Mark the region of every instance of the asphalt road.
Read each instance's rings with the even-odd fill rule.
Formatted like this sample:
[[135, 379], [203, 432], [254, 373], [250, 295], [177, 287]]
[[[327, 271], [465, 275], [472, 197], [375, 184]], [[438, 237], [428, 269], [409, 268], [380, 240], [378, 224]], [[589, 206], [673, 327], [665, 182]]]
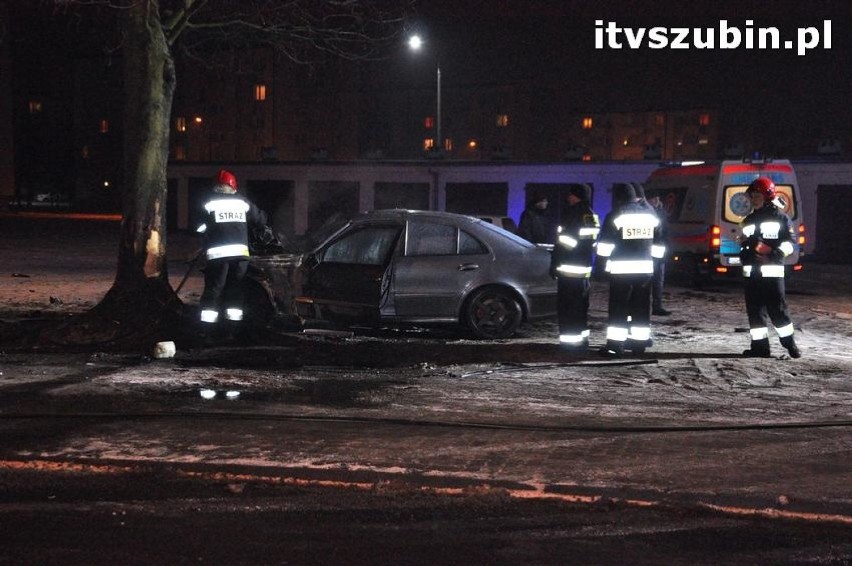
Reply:
[[[814, 274], [790, 299], [806, 356], [800, 360], [740, 358], [741, 297], [736, 289], [668, 289], [672, 318], [654, 321], [655, 347], [642, 358], [606, 366], [596, 355], [570, 356], [556, 346], [552, 321], [524, 328], [517, 340], [475, 342], [455, 332], [362, 331], [353, 339], [268, 334], [263, 343], [229, 348], [180, 348], [176, 359], [156, 361], [144, 356], [0, 351], [0, 564], [283, 564], [571, 564], [852, 564], [852, 373], [849, 268], [833, 266], [831, 279]], [[65, 239], [47, 239], [35, 227], [0, 242], [11, 277], [0, 282], [0, 291], [27, 297], [26, 317], [63, 316], [69, 302], [48, 305], [36, 295], [62, 292], [62, 282], [84, 279], [86, 288], [109, 288], [111, 246], [101, 225], [93, 234], [83, 228]], [[596, 340], [604, 321], [605, 287], [593, 288], [592, 325]], [[93, 300], [81, 290], [79, 306]]]

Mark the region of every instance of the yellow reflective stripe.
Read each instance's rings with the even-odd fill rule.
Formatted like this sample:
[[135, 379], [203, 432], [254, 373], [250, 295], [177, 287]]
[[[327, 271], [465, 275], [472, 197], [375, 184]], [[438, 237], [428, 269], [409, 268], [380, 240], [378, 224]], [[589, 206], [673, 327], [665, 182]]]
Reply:
[[590, 336], [590, 330], [585, 330], [579, 334], [561, 334], [559, 337], [560, 343], [577, 344], [581, 343]]
[[207, 259], [216, 259], [228, 257], [240, 257], [242, 256], [249, 257], [249, 251], [247, 246], [243, 244], [231, 244], [233, 245], [228, 245], [213, 247], [207, 250]]
[[592, 269], [591, 266], [577, 265], [562, 264], [557, 267], [557, 271], [565, 274], [572, 275], [581, 275], [585, 276], [590, 274]]
[[572, 237], [566, 234], [560, 234], [558, 238], [559, 239], [559, 243], [569, 248], [573, 248], [577, 246], [579, 242]]
[[744, 236], [749, 237], [753, 236], [756, 230], [756, 225], [752, 224], [748, 225], [747, 225], [742, 228], [742, 232]]
[[606, 338], [608, 340], [612, 340], [622, 342], [627, 340], [628, 334], [628, 328], [610, 326], [607, 327]]
[[790, 255], [794, 252], [794, 248], [791, 242], [785, 241], [786, 242], [782, 242], [779, 246], [779, 249], [783, 252], [785, 256], [789, 256]]
[[651, 335], [651, 331], [650, 327], [636, 327], [634, 326], [630, 328], [628, 335], [628, 339], [632, 339], [636, 340], [645, 341], [650, 340]]
[[243, 318], [243, 310], [236, 308], [227, 308], [226, 311], [226, 319], [233, 321], [241, 321]]
[[209, 323], [215, 323], [218, 318], [218, 311], [209, 309], [203, 309], [200, 314], [200, 318], [202, 322]]
[[784, 265], [761, 265], [760, 268], [761, 275], [765, 277], [773, 277], [775, 278], [784, 277]]
[[614, 219], [615, 226], [620, 229], [623, 227], [640, 228], [655, 228], [659, 225], [660, 221], [656, 214], [642, 213], [626, 213], [628, 214], [623, 214]]
[[602, 257], [609, 257], [615, 249], [615, 244], [603, 242], [599, 242], [597, 245], [597, 254]]
[[752, 340], [760, 340], [767, 339], [769, 334], [768, 329], [769, 328], [763, 327], [759, 328], [754, 328], [750, 329], [750, 333]]
[[654, 269], [652, 260], [610, 260], [608, 263], [608, 269], [611, 274], [652, 274]]
[[665, 256], [666, 248], [664, 245], [652, 245], [652, 257], [660, 259]]
[[792, 336], [794, 332], [794, 328], [792, 323], [784, 326], [776, 329], [778, 336], [782, 338]]

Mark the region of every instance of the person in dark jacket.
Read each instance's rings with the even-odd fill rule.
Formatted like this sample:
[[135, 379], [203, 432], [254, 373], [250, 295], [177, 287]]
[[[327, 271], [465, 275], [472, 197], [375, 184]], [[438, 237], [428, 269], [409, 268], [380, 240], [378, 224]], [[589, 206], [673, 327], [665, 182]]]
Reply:
[[651, 344], [650, 319], [650, 286], [653, 275], [654, 259], [664, 257], [665, 249], [661, 239], [659, 218], [644, 200], [638, 197], [634, 186], [630, 184], [618, 184], [613, 187], [614, 208], [607, 216], [603, 224], [597, 246], [598, 257], [605, 259], [610, 282], [608, 313], [607, 340], [600, 353], [607, 357], [621, 357], [626, 349], [642, 354]]
[[784, 258], [795, 252], [795, 236], [789, 219], [776, 205], [776, 189], [773, 181], [766, 177], [759, 177], [749, 185], [746, 194], [751, 200], [753, 211], [741, 221], [742, 239], [740, 256], [746, 281], [745, 298], [751, 338], [750, 348], [742, 353], [748, 357], [770, 357], [768, 318], [773, 324], [782, 344], [792, 358], [801, 358], [801, 353], [794, 340], [794, 327], [787, 310], [785, 295], [785, 278]]
[[[666, 263], [665, 258], [654, 259], [654, 272], [652, 282], [652, 314], [658, 316], [668, 316], [672, 313], [663, 307], [662, 293], [664, 288]], [[662, 241], [667, 247], [668, 229], [668, 218], [666, 210], [659, 196], [655, 194], [645, 199], [654, 210], [660, 221], [660, 228]]]
[[557, 280], [557, 306], [560, 343], [571, 350], [585, 351], [588, 347], [589, 337], [588, 317], [590, 282], [594, 244], [599, 234], [600, 228], [599, 219], [590, 206], [591, 188], [587, 185], [572, 185], [567, 196], [568, 206], [563, 210], [557, 229], [557, 239], [551, 257], [551, 276]]
[[225, 322], [238, 323], [243, 320], [242, 280], [247, 272], [249, 256], [248, 237], [249, 229], [266, 227], [266, 215], [245, 198], [237, 194], [237, 180], [233, 173], [223, 169], [216, 176], [210, 199], [203, 205], [207, 220], [197, 230], [205, 235], [204, 245], [206, 258], [205, 277], [205, 287], [200, 300], [200, 318], [206, 335], [210, 336], [212, 330], [220, 320], [220, 313], [224, 314]]
[[549, 234], [550, 228], [547, 213], [548, 199], [545, 193], [534, 192], [531, 196], [529, 203], [520, 218], [517, 235], [535, 244], [550, 243]]

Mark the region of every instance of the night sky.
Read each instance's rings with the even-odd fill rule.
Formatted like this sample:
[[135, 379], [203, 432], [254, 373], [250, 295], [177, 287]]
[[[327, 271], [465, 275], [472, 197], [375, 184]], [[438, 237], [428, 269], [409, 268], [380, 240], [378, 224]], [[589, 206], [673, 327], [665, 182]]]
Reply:
[[[465, 55], [461, 58], [446, 54], [442, 63], [448, 77], [467, 77], [473, 70], [472, 60], [487, 58], [506, 63], [499, 72], [506, 78], [533, 78], [568, 90], [579, 109], [590, 111], [625, 111], [711, 107], [759, 121], [778, 124], [786, 121], [849, 132], [852, 125], [852, 2], [767, 0], [760, 2], [751, 0], [700, 2], [647, 1], [503, 0], [430, 0], [419, 3], [420, 18], [412, 21], [412, 28], [443, 36], [440, 41], [456, 46], [448, 50]], [[788, 50], [709, 50], [595, 49], [595, 21], [599, 19], [626, 27], [719, 27], [719, 20], [728, 20], [728, 25], [745, 29], [747, 18], [754, 21], [753, 27], [778, 27], [784, 40], [796, 38], [796, 28], [813, 26], [822, 29], [824, 19], [832, 20], [832, 49], [815, 49], [802, 56]]]

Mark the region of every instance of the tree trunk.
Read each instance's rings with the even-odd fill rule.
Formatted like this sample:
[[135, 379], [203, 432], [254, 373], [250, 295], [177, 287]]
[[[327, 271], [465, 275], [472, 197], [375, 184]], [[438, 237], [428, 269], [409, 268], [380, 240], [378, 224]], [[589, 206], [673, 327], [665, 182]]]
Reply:
[[117, 271], [113, 285], [100, 304], [90, 311], [53, 330], [45, 338], [45, 345], [78, 346], [82, 348], [148, 349], [157, 341], [178, 339], [185, 334], [187, 327], [182, 304], [168, 281], [166, 254], [166, 229], [167, 167], [171, 108], [176, 81], [174, 63], [162, 27], [157, 0], [141, 0], [127, 8], [124, 17], [125, 42], [123, 46], [125, 102], [123, 219], [121, 224]]

